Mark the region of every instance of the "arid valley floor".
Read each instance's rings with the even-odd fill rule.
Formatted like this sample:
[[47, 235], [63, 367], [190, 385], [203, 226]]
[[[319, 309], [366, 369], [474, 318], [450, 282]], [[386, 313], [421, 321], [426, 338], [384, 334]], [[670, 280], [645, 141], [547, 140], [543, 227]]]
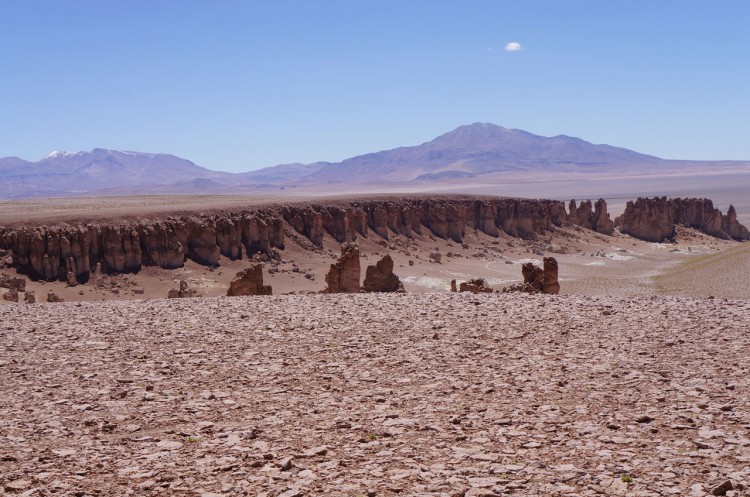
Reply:
[[[423, 232], [410, 238], [391, 233], [387, 240], [374, 233], [358, 238], [363, 268], [390, 253], [406, 294], [283, 294], [321, 291], [327, 269], [339, 254], [339, 243], [327, 233], [318, 248], [287, 225], [280, 259], [264, 263], [265, 283], [273, 286], [273, 297], [224, 297], [230, 281], [249, 261], [223, 259], [216, 269], [188, 261], [183, 268], [168, 270], [145, 266], [139, 273], [106, 275], [103, 285], [32, 281], [27, 288], [41, 296], [52, 290], [66, 302], [28, 305], [2, 302], [0, 316], [0, 495], [48, 496], [170, 495], [357, 496], [425, 495], [438, 496], [748, 495], [750, 483], [750, 378], [748, 368], [750, 309], [750, 244], [723, 240], [681, 226], [673, 243], [651, 243], [616, 232], [610, 236], [567, 224], [532, 241], [468, 230], [462, 244]], [[449, 281], [481, 276], [497, 289], [521, 280], [521, 263], [540, 260], [550, 254], [560, 263], [560, 295], [450, 293]], [[32, 212], [29, 204], [7, 202], [0, 226], [22, 219], [50, 220], [48, 206]], [[114, 202], [99, 215], [140, 215], [163, 208], [134, 200], [130, 208]], [[53, 206], [58, 219], [73, 219], [90, 210], [90, 200], [75, 207]], [[201, 293], [202, 298], [164, 299], [182, 280]], [[171, 210], [170, 200], [151, 199]], [[429, 259], [436, 251], [442, 256], [439, 264]]]

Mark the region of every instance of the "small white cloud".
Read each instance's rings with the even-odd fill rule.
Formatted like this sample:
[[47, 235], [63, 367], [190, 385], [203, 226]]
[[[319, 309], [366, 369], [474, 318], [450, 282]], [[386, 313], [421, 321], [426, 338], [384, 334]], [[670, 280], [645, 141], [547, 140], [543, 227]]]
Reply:
[[493, 48], [491, 47], [487, 47], [487, 52], [493, 52]]
[[521, 44], [517, 42], [508, 42], [505, 47], [505, 51], [511, 52], [515, 52], [523, 50], [522, 49]]

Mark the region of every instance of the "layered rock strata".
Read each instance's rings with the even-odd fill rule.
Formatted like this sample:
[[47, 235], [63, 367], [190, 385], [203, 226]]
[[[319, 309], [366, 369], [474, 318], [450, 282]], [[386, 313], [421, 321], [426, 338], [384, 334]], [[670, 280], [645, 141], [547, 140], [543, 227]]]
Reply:
[[381, 293], [393, 292], [404, 293], [403, 285], [397, 275], [393, 273], [394, 263], [390, 255], [385, 255], [382, 259], [375, 264], [367, 267], [365, 277], [362, 287], [363, 292], [376, 292]]
[[245, 296], [268, 295], [272, 295], [272, 287], [269, 285], [264, 285], [263, 279], [262, 264], [254, 264], [250, 267], [237, 273], [235, 277], [231, 282], [226, 296]]
[[675, 237], [675, 226], [678, 224], [697, 229], [711, 236], [727, 239], [732, 239], [744, 241], [750, 239], [750, 234], [747, 228], [738, 222], [735, 209], [731, 204], [725, 216], [719, 209], [714, 207], [711, 199], [654, 197], [656, 198], [638, 198], [635, 202], [629, 201], [626, 206], [624, 213], [614, 221], [621, 232], [637, 238], [653, 242], [660, 242]]

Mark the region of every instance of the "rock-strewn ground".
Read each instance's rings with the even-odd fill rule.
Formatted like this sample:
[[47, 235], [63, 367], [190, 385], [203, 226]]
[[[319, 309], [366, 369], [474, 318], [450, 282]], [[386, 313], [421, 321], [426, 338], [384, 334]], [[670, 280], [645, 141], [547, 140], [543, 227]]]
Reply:
[[750, 376], [748, 372], [750, 302], [707, 299], [445, 294], [331, 295], [71, 303], [0, 307], [0, 494], [33, 496], [52, 495], [344, 495], [506, 495], [703, 495], [727, 479], [736, 487], [750, 484]]

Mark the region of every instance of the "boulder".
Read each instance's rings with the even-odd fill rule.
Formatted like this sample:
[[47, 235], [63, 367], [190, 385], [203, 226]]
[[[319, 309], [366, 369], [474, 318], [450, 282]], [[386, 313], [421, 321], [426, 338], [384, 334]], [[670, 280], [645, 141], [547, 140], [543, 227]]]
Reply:
[[250, 267], [237, 273], [235, 277], [231, 282], [226, 296], [243, 296], [272, 295], [272, 287], [269, 285], [264, 285], [263, 282], [262, 264], [254, 264]]
[[12, 288], [3, 294], [3, 300], [11, 302], [18, 302], [18, 291]]
[[36, 302], [35, 292], [33, 291], [27, 291], [29, 292], [25, 292], [25, 297], [24, 299], [26, 304], [35, 304]]
[[399, 277], [393, 273], [394, 264], [390, 255], [386, 255], [374, 265], [367, 266], [364, 282], [361, 289], [366, 292], [396, 292], [403, 293], [404, 289]]
[[186, 280], [181, 280], [179, 290], [175, 289], [169, 289], [167, 298], [189, 298], [198, 296], [198, 291], [194, 289], [190, 289]]
[[457, 285], [457, 281], [454, 279], [452, 279], [450, 285], [450, 291], [453, 292], [457, 292], [458, 290]]
[[482, 293], [491, 293], [494, 291], [492, 289], [483, 278], [475, 278], [469, 280], [465, 282], [460, 283], [459, 288], [460, 292], [470, 292], [475, 294]]
[[60, 297], [55, 293], [53, 291], [49, 291], [47, 295], [47, 302], [54, 303], [64, 302], [64, 299]]
[[337, 262], [331, 265], [328, 273], [326, 279], [327, 286], [323, 293], [358, 293], [360, 290], [360, 275], [361, 271], [360, 260], [360, 254], [358, 246], [355, 243], [347, 242], [341, 245], [341, 255]]
[[0, 287], [4, 288], [13, 289], [19, 292], [24, 292], [26, 288], [26, 279], [22, 277], [11, 277], [6, 274], [0, 274]]

